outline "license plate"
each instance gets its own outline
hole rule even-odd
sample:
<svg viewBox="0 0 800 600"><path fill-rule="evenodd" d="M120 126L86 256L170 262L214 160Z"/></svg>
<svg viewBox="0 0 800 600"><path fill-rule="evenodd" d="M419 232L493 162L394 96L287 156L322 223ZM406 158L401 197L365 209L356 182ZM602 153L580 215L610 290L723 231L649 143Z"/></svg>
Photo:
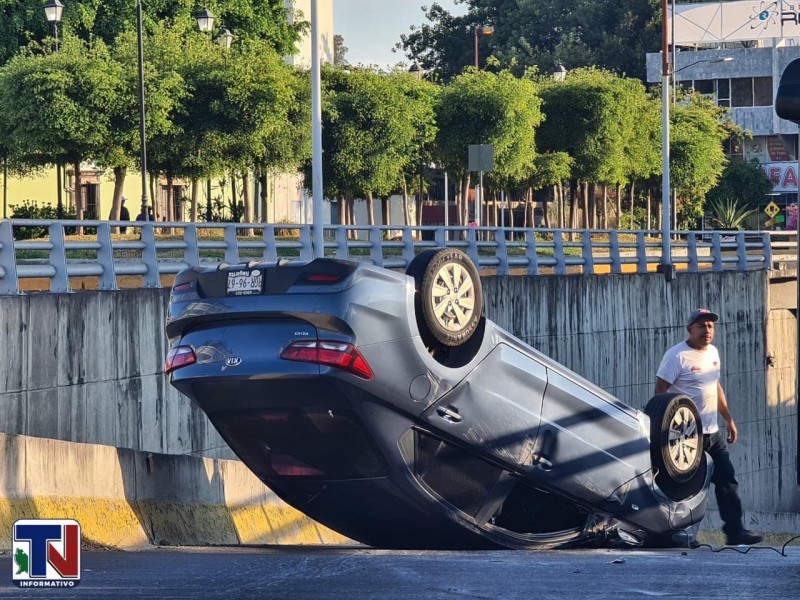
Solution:
<svg viewBox="0 0 800 600"><path fill-rule="evenodd" d="M241 270L228 272L227 287L227 296L257 295L261 293L263 289L263 272L259 270Z"/></svg>

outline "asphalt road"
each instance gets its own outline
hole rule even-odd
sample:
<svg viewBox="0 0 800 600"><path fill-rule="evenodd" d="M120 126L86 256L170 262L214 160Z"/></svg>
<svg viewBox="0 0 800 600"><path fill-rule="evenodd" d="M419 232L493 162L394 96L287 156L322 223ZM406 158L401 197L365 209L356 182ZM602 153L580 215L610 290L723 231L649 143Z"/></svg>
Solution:
<svg viewBox="0 0 800 600"><path fill-rule="evenodd" d="M0 586L0 598L134 598L161 599L184 598L336 599L351 600L363 598L400 599L484 598L489 599L606 599L677 598L726 599L752 598L775 600L800 598L800 546L788 546L784 556L767 548L753 549L744 554L730 548L715 553L709 549L540 551L448 552L385 551L357 548L262 547L236 548L160 548L134 552L84 552L82 556L82 582L74 589L18 589L11 584L11 557L7 554L0 558L0 573L7 574Z"/></svg>

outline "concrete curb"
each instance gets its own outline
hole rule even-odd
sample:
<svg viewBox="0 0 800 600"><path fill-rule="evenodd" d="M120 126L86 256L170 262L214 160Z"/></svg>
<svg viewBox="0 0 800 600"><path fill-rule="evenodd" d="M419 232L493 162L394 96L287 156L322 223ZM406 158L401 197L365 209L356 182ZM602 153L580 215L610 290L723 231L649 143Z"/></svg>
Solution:
<svg viewBox="0 0 800 600"><path fill-rule="evenodd" d="M120 548L130 549L153 544L186 545L249 544L353 544L350 540L315 522L283 502L239 461L146 453L93 444L86 444L23 436L0 434L0 549L11 549L12 524L19 518L72 518L80 522L84 541Z"/></svg>

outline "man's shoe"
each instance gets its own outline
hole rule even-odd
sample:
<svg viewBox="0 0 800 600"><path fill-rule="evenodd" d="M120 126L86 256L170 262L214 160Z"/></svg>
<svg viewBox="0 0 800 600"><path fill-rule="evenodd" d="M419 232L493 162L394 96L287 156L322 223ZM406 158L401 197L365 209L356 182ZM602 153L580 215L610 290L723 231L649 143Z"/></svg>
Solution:
<svg viewBox="0 0 800 600"><path fill-rule="evenodd" d="M763 536L745 529L742 529L735 532L729 533L726 534L726 544L731 546L742 545L752 545L757 544L763 541Z"/></svg>

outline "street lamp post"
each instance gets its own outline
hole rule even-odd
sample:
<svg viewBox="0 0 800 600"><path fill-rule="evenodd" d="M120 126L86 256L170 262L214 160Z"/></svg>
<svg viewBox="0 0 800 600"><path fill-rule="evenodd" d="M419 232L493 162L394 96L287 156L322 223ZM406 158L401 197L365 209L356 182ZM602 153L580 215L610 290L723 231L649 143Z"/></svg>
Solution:
<svg viewBox="0 0 800 600"><path fill-rule="evenodd" d="M731 62L733 57L721 57L697 60L678 69L671 68L668 47L670 36L670 22L667 16L668 0L662 0L662 14L663 18L662 37L662 71L661 76L662 98L662 257L659 271L664 273L669 281L674 278L675 270L671 260L670 225L671 218L670 161L669 145L670 129L670 118L669 114L670 98L670 77L674 82L676 73L701 63Z"/></svg>
<svg viewBox="0 0 800 600"><path fill-rule="evenodd" d="M55 50L58 51L58 26L62 20L62 16L64 5L58 0L47 0L44 5L44 9L48 22L52 23L53 27L55 43Z"/></svg>
<svg viewBox="0 0 800 600"><path fill-rule="evenodd" d="M59 0L47 0L44 5L44 9L47 20L53 25L53 32L55 43L55 51L58 52L58 26L62 19L62 15L64 6ZM60 162L56 162L57 188L57 217L60 221L64 216L62 193L62 168Z"/></svg>
<svg viewBox="0 0 800 600"><path fill-rule="evenodd" d="M662 71L661 76L662 98L662 247L660 269L670 281L674 275L674 267L671 261L670 232L670 167L669 144L669 89L670 63L668 51L668 46L670 22L667 17L667 6L668 0L662 0L662 15L663 19L662 32Z"/></svg>
<svg viewBox="0 0 800 600"><path fill-rule="evenodd" d="M311 113L312 125L312 190L313 242L314 254L316 258L323 258L325 254L324 243L323 203L324 199L322 159L322 127L320 54L319 49L320 39L318 23L318 0L311 0L311 87L312 109Z"/></svg>
<svg viewBox="0 0 800 600"><path fill-rule="evenodd" d="M217 43L227 49L231 48L233 42L234 36L230 29L223 25L220 30L216 38Z"/></svg>
<svg viewBox="0 0 800 600"><path fill-rule="evenodd" d="M210 34L213 28L215 17L209 9L205 7L197 13L195 16L199 31ZM211 222L213 217L212 202L212 182L210 174L207 181L207 188L206 193L207 197L206 208L206 222Z"/></svg>
<svg viewBox="0 0 800 600"><path fill-rule="evenodd" d="M490 26L476 26L474 29L474 52L475 68L479 70L479 35L485 36L489 36L493 35L494 31L494 27Z"/></svg>
<svg viewBox="0 0 800 600"><path fill-rule="evenodd" d="M143 10L141 0L137 0L137 31L138 65L139 105L140 160L141 182L141 212L142 218L146 221L151 218L148 212L147 171L146 134L145 113L146 115L145 102L144 71L143 38Z"/></svg>

